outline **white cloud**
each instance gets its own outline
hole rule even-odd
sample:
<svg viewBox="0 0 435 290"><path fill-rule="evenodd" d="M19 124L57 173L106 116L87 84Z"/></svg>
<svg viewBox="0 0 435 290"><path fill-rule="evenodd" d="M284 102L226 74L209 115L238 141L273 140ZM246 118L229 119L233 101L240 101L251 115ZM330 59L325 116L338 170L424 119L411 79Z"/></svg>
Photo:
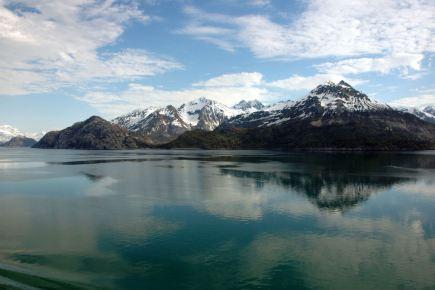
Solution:
<svg viewBox="0 0 435 290"><path fill-rule="evenodd" d="M246 15L235 17L230 17L226 15L209 13L189 7L186 12L191 18L191 22L186 29L181 32L187 35L216 44L220 47L229 50L234 50L239 47L245 47L251 50L253 54L259 58L285 58L289 59L335 57L352 57L352 59L332 64L325 64L324 69L335 69L334 73L341 71L356 73L371 71L387 73L396 68L401 68L406 74L406 69L420 70L424 52L435 52L435 2L423 0L381 0L377 1L363 0L307 0L305 11L289 23L279 23L264 15ZM200 27L213 27L210 33ZM215 34L220 28L222 33ZM187 29L190 25L196 29Z"/></svg>
<svg viewBox="0 0 435 290"><path fill-rule="evenodd" d="M250 73L243 72L238 74L227 74L216 77L200 83L196 83L189 88L177 90L168 90L156 88L151 86L134 83L130 84L126 90L117 94L105 91L99 91L89 92L77 99L85 102L104 114L108 117L114 117L132 110L152 106L164 106L171 104L176 106L200 97L206 97L228 105L232 105L243 99L253 99L266 100L273 95L267 88L261 85L262 79L262 75L256 72Z"/></svg>
<svg viewBox="0 0 435 290"><path fill-rule="evenodd" d="M82 83L97 79L109 78L113 81L147 76L173 69L181 68L180 64L170 59L154 55L144 50L126 50L115 53L101 53L101 49L115 42L125 30L125 25L131 21L147 22L149 17L143 14L133 2L126 1L120 2L108 0L104 1L88 0L49 1L45 0L25 1L0 1L0 95L9 95L49 91L63 86Z"/></svg>
<svg viewBox="0 0 435 290"><path fill-rule="evenodd" d="M270 5L270 1L268 0L248 0L248 4L254 6L265 6Z"/></svg>
<svg viewBox="0 0 435 290"><path fill-rule="evenodd" d="M269 87L273 87L292 91L293 90L309 90L315 88L318 84L324 83L328 81L339 82L340 80L344 80L352 85L356 85L361 84L365 82L364 80L356 79L350 79L345 77L341 75L321 74L310 76L306 76L294 75L288 78L274 81L270 82L267 84Z"/></svg>
<svg viewBox="0 0 435 290"><path fill-rule="evenodd" d="M415 108L420 108L428 106L435 106L435 95L418 95L420 96L409 97L398 99L391 102L390 101L390 105L398 107Z"/></svg>
<svg viewBox="0 0 435 290"><path fill-rule="evenodd" d="M248 100L257 99L266 103L284 98L288 98L288 93L297 91L314 89L318 85L327 81L338 82L343 79L353 85L363 84L364 80L348 78L338 75L319 74L312 76L304 76L294 75L288 78L269 82L265 81L262 74L258 72L241 72L239 73L225 74L200 82L195 83L189 88L177 90L168 90L157 88L152 86L135 83L131 83L127 89L119 93L102 90L93 91L76 98L89 104L107 117L114 117L134 110L151 106L165 106L169 104L177 106L197 98L204 97L212 99L230 106L233 105L243 99Z"/></svg>
<svg viewBox="0 0 435 290"><path fill-rule="evenodd" d="M321 73L338 74L356 74L368 72L378 72L384 74L388 73L395 69L401 69L404 74L407 74L409 68L417 71L421 69L421 65L424 58L424 54L398 53L390 56L375 58L358 58L342 60L337 62L331 62L325 63L315 66Z"/></svg>
<svg viewBox="0 0 435 290"><path fill-rule="evenodd" d="M220 76L202 82L194 83L193 86L216 87L224 87L241 86L245 86L247 87L256 85L260 85L262 82L263 76L261 73L255 72L250 73L246 72L241 72L243 73L224 74Z"/></svg>

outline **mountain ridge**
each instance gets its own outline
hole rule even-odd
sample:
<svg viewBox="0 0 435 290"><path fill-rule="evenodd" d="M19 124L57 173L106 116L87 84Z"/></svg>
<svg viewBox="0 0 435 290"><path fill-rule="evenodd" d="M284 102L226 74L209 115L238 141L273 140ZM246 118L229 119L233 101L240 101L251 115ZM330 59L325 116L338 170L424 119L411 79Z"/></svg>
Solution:
<svg viewBox="0 0 435 290"><path fill-rule="evenodd" d="M225 148L230 149L240 148L247 149L277 149L328 148L361 150L365 149L374 150L433 149L435 142L435 126L424 121L411 114L397 110L391 107L372 100L366 95L356 90L342 80L337 84L330 82L316 87L306 96L292 105L277 111L258 111L251 114L240 115L232 118L212 132L206 134L208 138L202 138L200 132L187 132L171 143L166 148L182 148L192 146L209 149Z"/></svg>
<svg viewBox="0 0 435 290"><path fill-rule="evenodd" d="M433 124L435 124L435 105L428 105L430 106L416 107L399 107L398 109L402 110L402 111L410 113L418 117L423 120Z"/></svg>
<svg viewBox="0 0 435 290"><path fill-rule="evenodd" d="M229 107L212 100L200 98L177 107L171 105L155 109L138 110L119 118L113 123L94 116L83 122L79 122L61 131L50 132L33 147L44 148L102 149L168 148L237 149L276 149L291 150L295 149L374 150L400 150L435 149L435 125L425 122L414 115L375 101L342 80L337 84L330 82L318 86L298 101L285 101L269 106L260 105L256 102L240 102L233 107ZM236 108L243 107L245 111ZM249 110L254 107L254 111Z"/></svg>
<svg viewBox="0 0 435 290"><path fill-rule="evenodd" d="M132 131L145 134L150 139L153 144L159 144L168 142L173 140L183 133L187 131L199 129L209 131L213 130L231 117L248 112L252 112L264 107L258 100L248 101L241 101L232 108L213 100L202 97L180 105L178 108L172 105L164 107L151 107L141 110L137 110L112 120L113 123Z"/></svg>

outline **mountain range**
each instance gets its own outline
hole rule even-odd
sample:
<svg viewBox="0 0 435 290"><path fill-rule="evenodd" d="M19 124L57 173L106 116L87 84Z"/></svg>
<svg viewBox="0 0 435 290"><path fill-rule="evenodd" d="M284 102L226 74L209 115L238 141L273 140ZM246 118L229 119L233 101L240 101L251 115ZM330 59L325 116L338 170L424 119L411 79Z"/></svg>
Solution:
<svg viewBox="0 0 435 290"><path fill-rule="evenodd" d="M403 107L399 107L398 109L412 114L416 116L425 121L435 124L435 105L431 105L433 106L413 107L409 107L407 108Z"/></svg>
<svg viewBox="0 0 435 290"><path fill-rule="evenodd" d="M342 80L337 84L330 82L318 86L302 99L279 110L264 110L231 118L214 131L205 133L198 131L187 132L166 146L170 148L183 148L194 147L201 148L256 149L260 148L277 149L351 149L390 150L413 149L425 149L434 147L435 133L435 125L426 122L410 114L372 100L366 95L356 90Z"/></svg>
<svg viewBox="0 0 435 290"><path fill-rule="evenodd" d="M0 125L0 144L3 144L8 142L17 137L27 138L37 140L41 139L45 134L45 132L38 133L34 133L26 134L21 132L20 130L9 125ZM19 144L15 142L20 139L17 139L14 141L7 144ZM25 142L22 144L29 144L31 143Z"/></svg>
<svg viewBox="0 0 435 290"><path fill-rule="evenodd" d="M94 117L61 131L49 133L34 146L41 148L62 148L107 149L153 147L166 148L211 148L252 149L256 148L279 149L296 149L303 148L326 149L370 149L377 150L422 149L434 148L435 140L435 125L430 123L433 110L426 110L423 115L418 111L406 111L377 102L342 80L337 84L330 82L320 85L299 101L284 101L266 107L258 101L243 101L231 107L205 98L200 98L177 107L171 105L159 108L152 107L115 118L111 123L100 118Z"/></svg>
<svg viewBox="0 0 435 290"><path fill-rule="evenodd" d="M227 106L218 102L204 98L199 99L189 102L178 107L171 105L162 108L150 107L143 110L137 110L112 120L113 123L125 128L130 131L144 134L148 136L153 144L157 144L166 143L175 139L186 131L199 130L212 131L224 122L230 118L241 114L250 113L260 110L265 106L258 101L242 101L232 107Z"/></svg>

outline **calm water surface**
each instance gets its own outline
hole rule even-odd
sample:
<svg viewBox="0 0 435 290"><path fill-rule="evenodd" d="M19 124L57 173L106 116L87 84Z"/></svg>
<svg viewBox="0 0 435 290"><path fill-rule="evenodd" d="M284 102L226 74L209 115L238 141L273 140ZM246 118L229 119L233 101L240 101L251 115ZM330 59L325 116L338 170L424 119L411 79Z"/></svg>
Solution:
<svg viewBox="0 0 435 290"><path fill-rule="evenodd" d="M435 289L435 152L367 154L319 153L285 153L261 151L85 151L18 149L0 149L0 288L23 289L39 288L170 289Z"/></svg>

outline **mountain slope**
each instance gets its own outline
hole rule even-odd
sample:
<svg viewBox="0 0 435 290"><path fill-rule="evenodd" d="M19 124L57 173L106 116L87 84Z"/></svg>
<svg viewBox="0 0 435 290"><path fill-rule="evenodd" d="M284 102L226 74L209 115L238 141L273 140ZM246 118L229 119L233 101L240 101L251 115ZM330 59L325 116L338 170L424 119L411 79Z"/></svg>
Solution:
<svg viewBox="0 0 435 290"><path fill-rule="evenodd" d="M112 120L112 122L122 127L132 129L136 126L136 124L158 109L160 109L156 107L150 107L143 110L136 110L126 115L121 116L116 118Z"/></svg>
<svg viewBox="0 0 435 290"><path fill-rule="evenodd" d="M226 123L222 125L205 139L198 137L199 132L187 132L167 146L170 147L231 148L271 148L282 149L313 148L390 150L409 149L425 149L434 148L435 140L435 126L421 120L413 115L396 110L372 100L366 95L356 90L342 80L339 84L327 83L317 87L301 100L280 110L270 112L262 111L232 118ZM226 140L231 138L231 142L223 142L219 145L219 140Z"/></svg>
<svg viewBox="0 0 435 290"><path fill-rule="evenodd" d="M427 122L434 124L435 124L435 106L425 106L427 107L419 108L412 107L410 108L398 108L401 110L412 114Z"/></svg>
<svg viewBox="0 0 435 290"><path fill-rule="evenodd" d="M233 109L240 110L246 113L251 113L256 111L261 110L265 107L261 102L257 100L254 100L248 101L243 100L241 101L232 107Z"/></svg>
<svg viewBox="0 0 435 290"><path fill-rule="evenodd" d="M213 130L229 118L246 112L250 112L264 107L259 101L251 101L249 102L243 101L231 108L218 102L204 98L198 99L184 104L177 108L171 105L161 108L157 108L151 107L141 111L138 110L126 115L115 118L112 122L131 131L145 134L154 143L165 143L173 140L183 133L187 131L200 129L201 130L209 131Z"/></svg>
<svg viewBox="0 0 435 290"><path fill-rule="evenodd" d="M0 144L0 147L30 147L37 143L37 141L31 138L26 137L22 136L18 136L10 139L9 141L2 144Z"/></svg>
<svg viewBox="0 0 435 290"><path fill-rule="evenodd" d="M264 111L259 111L252 114L241 115L229 120L229 123L239 127L250 128L279 125L281 123L291 120L313 119L318 120L341 115L345 113L389 110L392 108L372 100L366 95L356 90L344 81L340 81L337 85L328 81L325 85L320 85L310 92L307 96L296 102L290 101L277 103L269 107L266 107Z"/></svg>
<svg viewBox="0 0 435 290"><path fill-rule="evenodd" d="M111 123L97 116L93 116L83 122L79 122L61 131L53 131L49 132L37 143L32 148L69 149L131 149L147 147L147 139L138 134L128 132L127 130Z"/></svg>
<svg viewBox="0 0 435 290"><path fill-rule="evenodd" d="M131 131L139 133L144 134L150 138L153 143L163 143L173 139L177 136L190 129L190 127L181 117L179 113L175 107L169 105L167 107L155 110L153 113L148 114L146 118L139 120L134 124L127 128Z"/></svg>

